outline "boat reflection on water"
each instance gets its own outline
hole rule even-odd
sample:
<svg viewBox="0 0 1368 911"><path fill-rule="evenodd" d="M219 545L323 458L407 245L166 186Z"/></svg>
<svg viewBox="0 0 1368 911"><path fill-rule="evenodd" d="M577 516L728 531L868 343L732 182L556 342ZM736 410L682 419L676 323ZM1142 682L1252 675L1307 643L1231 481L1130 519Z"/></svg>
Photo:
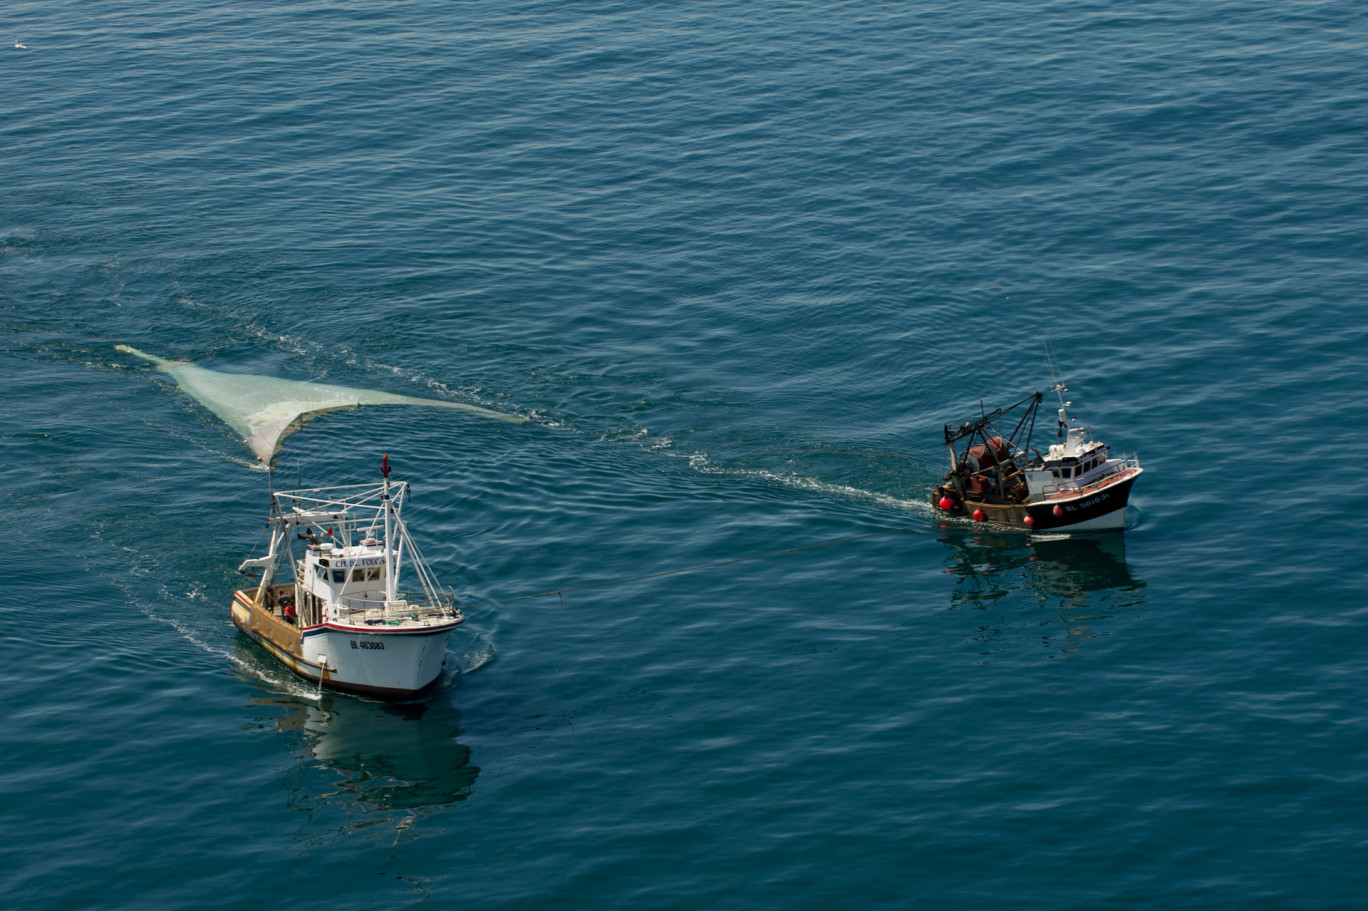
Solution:
<svg viewBox="0 0 1368 911"><path fill-rule="evenodd" d="M1050 538L1036 535L1000 534L970 534L943 525L939 537L949 551L944 572L958 577L951 598L951 608L991 611L992 619L980 626L978 639L999 640L1010 637L1013 630L1035 641L1067 654L1097 635L1097 623L1144 601L1145 582L1134 574L1125 557L1125 536L1117 534ZM1018 612L1022 594L1032 598L1037 605L1053 608L1058 619L1043 622L1036 611Z"/></svg>
<svg viewBox="0 0 1368 911"><path fill-rule="evenodd" d="M257 706L271 709L275 728L294 742L303 761L286 777L296 802L315 816L326 815L326 807L341 809L354 825L357 813L365 815L369 825L395 813L395 829L402 830L430 811L468 798L481 769L471 763L471 749L460 742L460 714L443 695L421 703L376 703L324 692L318 701L302 696L278 695L251 700Z"/></svg>

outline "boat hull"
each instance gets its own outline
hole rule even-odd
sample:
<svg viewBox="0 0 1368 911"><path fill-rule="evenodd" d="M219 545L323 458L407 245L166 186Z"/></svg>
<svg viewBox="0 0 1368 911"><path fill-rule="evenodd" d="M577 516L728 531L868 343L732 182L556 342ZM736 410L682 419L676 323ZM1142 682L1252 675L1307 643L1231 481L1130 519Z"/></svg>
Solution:
<svg viewBox="0 0 1368 911"><path fill-rule="evenodd" d="M1020 504L996 504L966 499L954 499L949 511L972 519L976 510L983 515L977 521L1037 532L1055 530L1080 531L1095 531L1124 530L1128 501L1131 489L1142 469L1135 467L1099 486ZM940 488L936 500L948 492Z"/></svg>
<svg viewBox="0 0 1368 911"><path fill-rule="evenodd" d="M232 619L237 627L298 676L342 692L389 700L415 698L430 689L441 675L449 633L463 621L459 619L426 627L353 627L329 623L300 630L253 602L254 592L237 591L232 602Z"/></svg>

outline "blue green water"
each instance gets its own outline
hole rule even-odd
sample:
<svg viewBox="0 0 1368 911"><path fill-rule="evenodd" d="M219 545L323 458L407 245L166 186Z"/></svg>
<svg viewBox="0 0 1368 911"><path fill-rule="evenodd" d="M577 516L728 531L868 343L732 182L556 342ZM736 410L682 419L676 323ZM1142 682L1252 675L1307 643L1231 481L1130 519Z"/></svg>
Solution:
<svg viewBox="0 0 1368 911"><path fill-rule="evenodd" d="M0 491L8 550L0 660L0 904L15 908L1018 908L1357 908L1368 885L1368 634L1361 460L1368 379L1368 14L1355 2L833 2L90 2L17 0L4 8L0 49ZM238 635L227 617L237 564L261 542L268 481L234 433L116 343L213 367L449 399L527 415L521 428L448 412L383 407L326 415L287 439L275 480L319 485L373 480L383 451L416 491L407 515L436 572L468 608L437 693L406 707L317 694ZM1053 340L1080 416L1144 464L1125 535L1040 540L943 522L927 502L943 468L941 425L1047 386L1041 338ZM656 573L859 538L686 574ZM520 601L519 596L631 578L637 581Z"/></svg>

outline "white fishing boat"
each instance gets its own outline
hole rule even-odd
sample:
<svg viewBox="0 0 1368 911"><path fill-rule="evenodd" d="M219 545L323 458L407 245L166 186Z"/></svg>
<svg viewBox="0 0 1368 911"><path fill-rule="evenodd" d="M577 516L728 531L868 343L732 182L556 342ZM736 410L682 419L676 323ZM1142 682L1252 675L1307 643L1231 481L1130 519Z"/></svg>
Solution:
<svg viewBox="0 0 1368 911"><path fill-rule="evenodd" d="M256 589L235 591L232 602L232 620L241 630L301 677L340 691L387 699L414 698L433 686L442 671L449 633L464 621L451 591L438 585L400 515L409 487L406 482L390 482L387 455L382 462L382 483L284 491L272 494L269 550L264 556L243 561L240 572L263 572ZM302 543L302 554L295 554L296 543Z"/></svg>

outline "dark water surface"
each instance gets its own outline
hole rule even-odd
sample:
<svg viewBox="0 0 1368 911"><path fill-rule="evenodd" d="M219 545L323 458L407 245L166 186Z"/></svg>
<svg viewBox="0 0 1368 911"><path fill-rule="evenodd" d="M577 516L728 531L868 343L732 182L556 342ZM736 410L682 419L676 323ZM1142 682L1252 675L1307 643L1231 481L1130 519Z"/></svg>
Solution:
<svg viewBox="0 0 1368 911"><path fill-rule="evenodd" d="M13 908L754 907L1098 908L1358 907L1368 886L1368 600L1364 593L1364 402L1368 392L1368 12L1353 2L688 3L45 2L7 4L0 61L6 103L0 123L0 473L10 553L0 654L0 903ZM275 479L321 484L371 480L383 451L416 489L409 516L427 557L468 608L436 695L393 707L314 692L237 635L227 615L237 565L261 540L268 480L233 432L116 343L207 366L464 401L529 416L522 428L435 409L374 408L323 416L286 440ZM927 501L943 467L940 426L1046 386L1041 337L1053 339L1079 414L1144 464L1124 536L1031 538L941 522ZM520 596L630 578L626 583L519 601ZM656 574L759 554L777 555L689 573Z"/></svg>

